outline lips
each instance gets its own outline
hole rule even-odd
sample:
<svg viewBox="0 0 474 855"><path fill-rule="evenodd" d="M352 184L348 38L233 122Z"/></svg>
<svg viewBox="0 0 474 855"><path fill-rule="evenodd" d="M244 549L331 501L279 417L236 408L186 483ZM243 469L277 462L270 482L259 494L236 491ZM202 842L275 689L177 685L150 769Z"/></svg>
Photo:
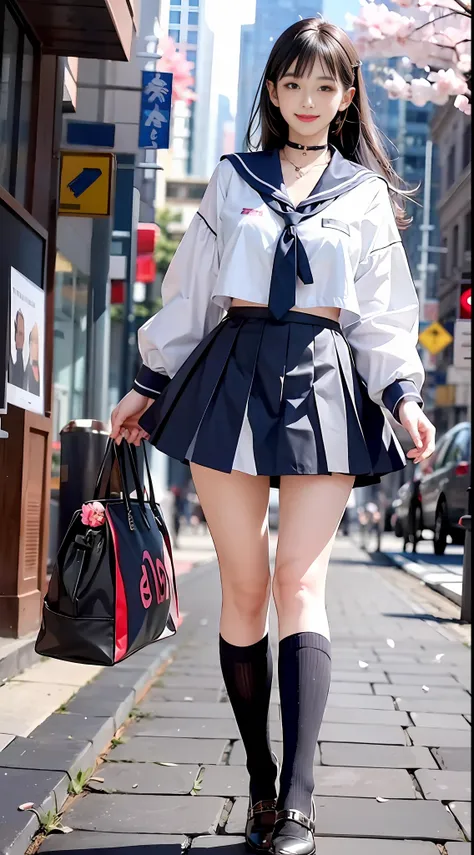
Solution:
<svg viewBox="0 0 474 855"><path fill-rule="evenodd" d="M295 114L297 118L301 121L306 122L311 122L315 121L320 117L316 115L299 114Z"/></svg>

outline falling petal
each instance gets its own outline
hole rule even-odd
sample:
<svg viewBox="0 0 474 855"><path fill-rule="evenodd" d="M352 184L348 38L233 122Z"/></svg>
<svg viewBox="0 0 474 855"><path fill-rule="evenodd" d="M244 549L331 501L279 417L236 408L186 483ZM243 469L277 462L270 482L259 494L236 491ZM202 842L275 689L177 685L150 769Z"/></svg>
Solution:
<svg viewBox="0 0 474 855"><path fill-rule="evenodd" d="M369 664L366 662L362 660L359 660L358 664L361 669L364 669L369 667Z"/></svg>
<svg viewBox="0 0 474 855"><path fill-rule="evenodd" d="M429 692L430 690L430 688L428 686L424 685L423 684L422 689L425 692Z"/></svg>
<svg viewBox="0 0 474 855"><path fill-rule="evenodd" d="M395 642L393 639L389 638L387 638L386 641L387 645L391 648L395 648Z"/></svg>
<svg viewBox="0 0 474 855"><path fill-rule="evenodd" d="M376 801L380 803L384 803L389 801L389 799L378 796L377 798L376 796Z"/></svg>
<svg viewBox="0 0 474 855"><path fill-rule="evenodd" d="M435 656L435 660L436 662L440 662L442 658L443 658L445 654L444 653L440 653Z"/></svg>
<svg viewBox="0 0 474 855"><path fill-rule="evenodd" d="M157 765L168 767L174 767L178 766L178 764L173 762L159 761L157 761Z"/></svg>
<svg viewBox="0 0 474 855"><path fill-rule="evenodd" d="M185 696L184 699L184 701L192 701L195 699L191 696Z"/></svg>
<svg viewBox="0 0 474 855"><path fill-rule="evenodd" d="M58 826L58 828L57 830L64 834L68 834L72 832L73 830L73 828L66 826Z"/></svg>
<svg viewBox="0 0 474 855"><path fill-rule="evenodd" d="M206 618L200 620L200 625L203 626L207 626L208 624L208 619Z"/></svg>
<svg viewBox="0 0 474 855"><path fill-rule="evenodd" d="M138 784L136 783L132 785L132 787L133 789L138 788Z"/></svg>
<svg viewBox="0 0 474 855"><path fill-rule="evenodd" d="M18 810L21 811L25 811L30 810L34 807L34 803L32 802L28 802L30 803L25 803L18 806Z"/></svg>

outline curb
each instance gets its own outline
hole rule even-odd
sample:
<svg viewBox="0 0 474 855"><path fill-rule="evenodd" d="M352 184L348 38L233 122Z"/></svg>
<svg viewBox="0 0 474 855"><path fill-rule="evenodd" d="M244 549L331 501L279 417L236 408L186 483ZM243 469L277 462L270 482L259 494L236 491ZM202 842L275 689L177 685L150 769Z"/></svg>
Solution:
<svg viewBox="0 0 474 855"><path fill-rule="evenodd" d="M29 637L19 640L11 639L11 644L7 645L12 649L5 654L0 656L0 682L8 680L14 677L34 664L40 661L40 657L36 653L34 649L37 635L37 631Z"/></svg>
<svg viewBox="0 0 474 855"><path fill-rule="evenodd" d="M64 713L54 712L27 737L16 737L0 754L0 855L23 855L38 828L37 818L31 812L18 812L18 805L32 801L41 812L55 809L55 798L60 809L66 800L69 780L79 772L95 765L97 757L104 751L114 734L125 721L131 711L144 694L159 667L170 658L178 646L174 641L170 643L157 642L145 648L123 662L103 671L93 680L80 689L68 702Z"/></svg>
<svg viewBox="0 0 474 855"><path fill-rule="evenodd" d="M416 562L411 561L406 557L402 555L392 554L381 552L390 563L394 566L422 582L428 587L439 593L459 607L461 608L462 596L456 592L448 589L443 583L438 583L426 577L433 576L433 568L428 568L425 572L420 565Z"/></svg>

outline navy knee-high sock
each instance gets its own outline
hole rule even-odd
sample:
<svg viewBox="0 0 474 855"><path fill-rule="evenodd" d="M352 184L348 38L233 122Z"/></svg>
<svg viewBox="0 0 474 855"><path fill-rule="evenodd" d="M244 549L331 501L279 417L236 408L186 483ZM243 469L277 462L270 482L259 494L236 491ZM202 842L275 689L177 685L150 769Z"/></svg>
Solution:
<svg viewBox="0 0 474 855"><path fill-rule="evenodd" d="M302 632L285 637L280 641L278 666L284 751L280 780L280 788L277 810L296 809L309 817L311 809L311 800L314 787L313 766L317 741L329 691L331 672L331 644L324 636L311 632ZM304 830L293 821L285 821L283 826L279 825L277 832L293 836L303 836Z"/></svg>
<svg viewBox="0 0 474 855"><path fill-rule="evenodd" d="M250 778L250 788L252 804L264 799L276 798L276 789L275 785L277 769L271 754L268 719L273 669L272 657L268 634L263 639L252 645L243 647L230 644L220 635L219 640L220 662L227 692L245 748L247 759L247 768Z"/></svg>

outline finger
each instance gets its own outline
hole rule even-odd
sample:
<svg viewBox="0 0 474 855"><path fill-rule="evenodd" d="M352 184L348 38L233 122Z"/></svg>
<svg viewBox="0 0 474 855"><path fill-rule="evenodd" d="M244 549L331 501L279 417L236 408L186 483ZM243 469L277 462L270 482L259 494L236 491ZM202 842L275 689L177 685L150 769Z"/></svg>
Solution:
<svg viewBox="0 0 474 855"><path fill-rule="evenodd" d="M127 441L131 444L136 444L136 441L139 435L139 428L132 428L128 433Z"/></svg>

